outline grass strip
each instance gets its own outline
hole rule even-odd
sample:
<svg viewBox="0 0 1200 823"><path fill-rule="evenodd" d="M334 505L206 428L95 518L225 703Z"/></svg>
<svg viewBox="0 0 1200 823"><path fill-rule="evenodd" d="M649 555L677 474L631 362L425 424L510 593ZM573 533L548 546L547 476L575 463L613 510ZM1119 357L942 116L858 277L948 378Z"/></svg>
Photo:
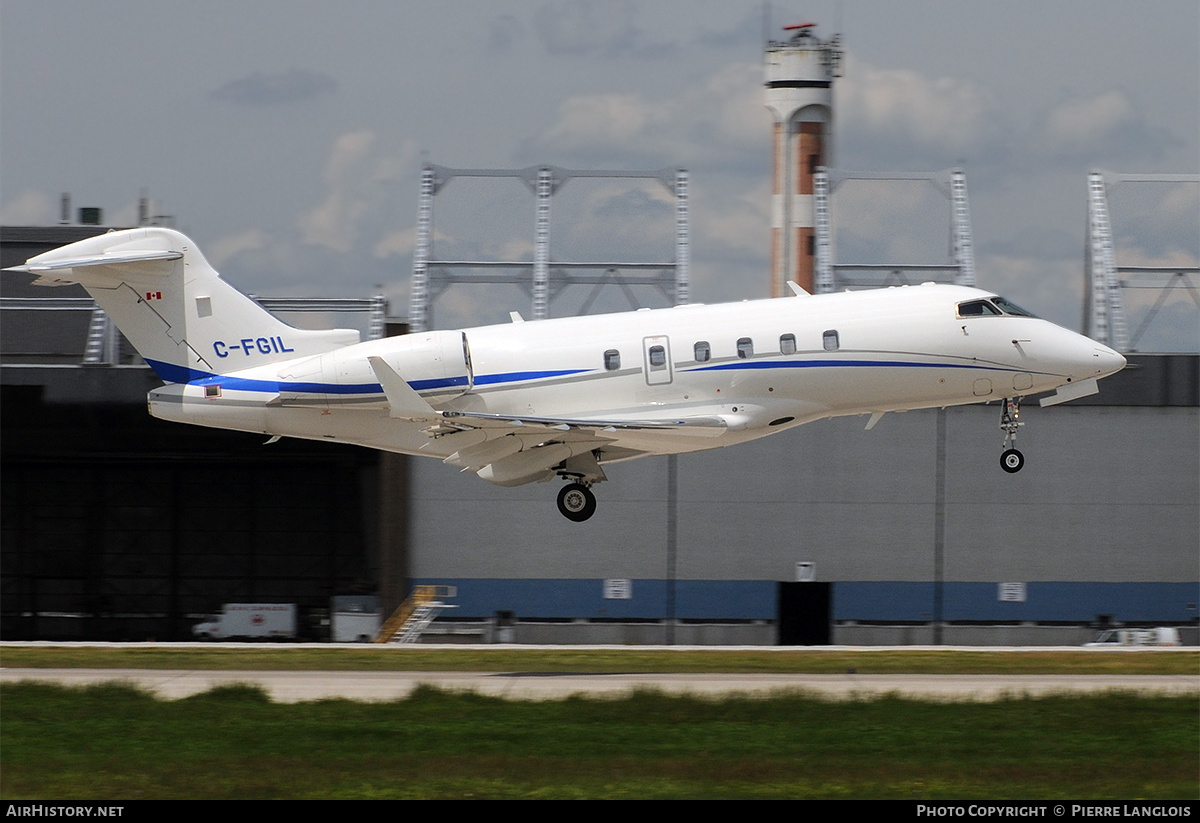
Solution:
<svg viewBox="0 0 1200 823"><path fill-rule="evenodd" d="M5 801L37 798L111 800L170 798L759 798L1037 799L1102 798L1194 799L1200 792L1200 722L1195 697L1165 697L1110 693L1083 696L1015 697L987 703L933 703L894 696L834 702L799 694L711 699L647 691L615 699L573 697L556 701L512 701L422 687L405 699L383 704L333 700L294 704L273 704L257 686L227 686L180 701L162 701L128 686L108 684L78 689L27 682L0 686L3 722L0 726L0 795Z"/></svg>
<svg viewBox="0 0 1200 823"><path fill-rule="evenodd" d="M513 648L499 647L430 648L393 646L315 648L304 646L274 646L206 647L151 643L127 646L39 646L13 643L0 645L0 665L10 668L104 668L266 670L412 671L510 671L564 673L689 673L693 672L802 673L919 674L1097 674L1200 675L1200 649L1146 649L1126 651L1087 649L1023 650L984 650L762 649Z"/></svg>

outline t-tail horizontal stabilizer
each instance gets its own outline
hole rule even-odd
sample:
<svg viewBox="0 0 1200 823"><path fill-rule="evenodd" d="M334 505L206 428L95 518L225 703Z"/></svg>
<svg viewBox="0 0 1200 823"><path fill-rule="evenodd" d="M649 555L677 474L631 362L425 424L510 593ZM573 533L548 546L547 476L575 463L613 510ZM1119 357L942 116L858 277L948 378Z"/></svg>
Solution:
<svg viewBox="0 0 1200 823"><path fill-rule="evenodd" d="M144 250L129 249L118 251L109 251L101 254L40 262L30 262L24 265L9 267L5 271L23 272L40 275L38 280L32 285L55 286L74 284L80 281L69 270L103 266L117 266L175 261L183 258L182 252L171 250L162 250L148 249ZM63 272L59 275L50 274L51 272Z"/></svg>

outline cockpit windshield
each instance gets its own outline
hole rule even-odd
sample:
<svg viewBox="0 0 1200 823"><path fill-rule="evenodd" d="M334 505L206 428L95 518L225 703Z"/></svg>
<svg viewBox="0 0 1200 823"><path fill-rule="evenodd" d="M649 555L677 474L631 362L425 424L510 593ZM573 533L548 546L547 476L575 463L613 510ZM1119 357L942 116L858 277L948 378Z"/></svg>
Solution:
<svg viewBox="0 0 1200 823"><path fill-rule="evenodd" d="M989 299L981 299L968 301L958 304L957 308L959 317L999 316L1004 315L1027 317L1033 318L1037 316L1002 297L997 296Z"/></svg>
<svg viewBox="0 0 1200 823"><path fill-rule="evenodd" d="M974 300L958 304L958 313L960 317L993 316L999 316L1001 313L997 307L987 300Z"/></svg>
<svg viewBox="0 0 1200 823"><path fill-rule="evenodd" d="M993 298L993 302L1006 314L1010 315L1028 317L1034 318L1036 315L1029 311L1013 303L1002 297L997 296Z"/></svg>

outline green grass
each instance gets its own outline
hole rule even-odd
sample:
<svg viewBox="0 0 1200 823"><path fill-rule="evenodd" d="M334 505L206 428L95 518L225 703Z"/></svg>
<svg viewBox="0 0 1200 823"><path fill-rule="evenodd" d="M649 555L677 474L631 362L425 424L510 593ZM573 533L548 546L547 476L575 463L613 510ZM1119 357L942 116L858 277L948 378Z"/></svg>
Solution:
<svg viewBox="0 0 1200 823"><path fill-rule="evenodd" d="M10 668L95 668L390 671L510 671L624 673L671 672L840 673L853 669L860 674L920 673L925 674L1093 674L1200 675L1200 649L1154 649L1120 652L1091 649L1014 651L907 650L737 649L602 649L580 648L532 649L477 646L459 649L383 646L359 648L319 648L276 646L249 646L238 648L209 648L163 644L124 647L82 646L46 647L0 644L0 665Z"/></svg>
<svg viewBox="0 0 1200 823"><path fill-rule="evenodd" d="M161 701L129 687L109 684L79 690L27 682L0 686L0 795L5 801L37 798L107 800L154 798L846 798L962 799L1107 798L1196 799L1200 790L1200 714L1195 697L1154 697L1115 693L1088 696L1016 697L988 703L934 703L895 697L830 701L798 694L715 699L644 692L617 699L572 698L546 702L512 701L421 687L407 699L382 704L332 700L293 704L273 704L256 686L225 687L180 701Z"/></svg>

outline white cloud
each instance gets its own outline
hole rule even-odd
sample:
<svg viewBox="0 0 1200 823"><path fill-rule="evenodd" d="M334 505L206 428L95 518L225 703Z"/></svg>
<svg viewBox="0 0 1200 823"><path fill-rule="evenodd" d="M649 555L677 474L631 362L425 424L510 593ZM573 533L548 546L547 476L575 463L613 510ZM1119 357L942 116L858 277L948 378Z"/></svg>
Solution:
<svg viewBox="0 0 1200 823"><path fill-rule="evenodd" d="M56 221L58 206L56 199L42 191L28 189L23 191L0 209L0 224L9 226L26 225L45 225Z"/></svg>
<svg viewBox="0 0 1200 823"><path fill-rule="evenodd" d="M1200 187L1194 183L1174 185L1164 198L1158 212L1160 216L1172 220L1183 219L1194 227L1200 219Z"/></svg>
<svg viewBox="0 0 1200 823"><path fill-rule="evenodd" d="M381 145L377 134L369 129L341 134L334 142L324 174L327 191L324 200L298 218L303 242L345 254L357 246L368 225L375 233L382 234L394 211L390 206L394 200L410 192L401 192L403 180L411 171L418 151L412 141L396 146ZM372 245L378 248L378 240Z"/></svg>
<svg viewBox="0 0 1200 823"><path fill-rule="evenodd" d="M1118 91L1109 91L1087 99L1073 100L1056 108L1047 118L1044 138L1050 150L1071 152L1090 145L1103 142L1105 138L1126 127L1134 125L1134 112L1132 103L1126 95Z"/></svg>
<svg viewBox="0 0 1200 823"><path fill-rule="evenodd" d="M704 203L693 212L692 232L705 243L719 246L729 251L756 257L764 256L769 246L770 230L770 207L772 188L772 181L766 178L728 203ZM767 276L764 271L763 284L767 283Z"/></svg>
<svg viewBox="0 0 1200 823"><path fill-rule="evenodd" d="M571 95L562 100L553 120L530 145L538 155L570 156L576 164L633 164L645 166L702 165L724 168L749 164L766 149L770 117L762 103L760 65L740 62L723 66L705 78L689 83L683 93L656 98L639 92L605 92Z"/></svg>
<svg viewBox="0 0 1200 823"><path fill-rule="evenodd" d="M636 94L603 93L568 97L559 107L558 119L544 134L542 142L550 145L565 144L578 150L599 147L611 148L613 144L624 144L636 137L646 137L647 128L656 117L656 106Z"/></svg>
<svg viewBox="0 0 1200 823"><path fill-rule="evenodd" d="M502 244L500 253L498 259L513 261L522 260L532 260L535 253L535 244L530 240L523 238L512 238Z"/></svg>
<svg viewBox="0 0 1200 823"><path fill-rule="evenodd" d="M880 69L850 55L846 61L845 76L836 83L839 130L861 130L891 138L904 137L915 144L961 153L986 138L989 129L997 128L1003 123L992 95L987 90L961 79L946 77L933 78L910 69Z"/></svg>
<svg viewBox="0 0 1200 823"><path fill-rule="evenodd" d="M392 256L404 256L412 253L416 244L416 227L411 227L386 234L374 247L373 251L375 258L382 259Z"/></svg>
<svg viewBox="0 0 1200 823"><path fill-rule="evenodd" d="M240 255L250 252L261 251L268 245L268 237L264 231L254 228L232 235L228 235L206 244L205 256L213 266L219 270L226 262Z"/></svg>
<svg viewBox="0 0 1200 823"><path fill-rule="evenodd" d="M417 239L417 230L415 226L411 226L386 233L374 246L373 253L376 258L382 260L390 257L411 255L415 250ZM435 246L449 241L453 238L434 227L432 234L432 240Z"/></svg>

